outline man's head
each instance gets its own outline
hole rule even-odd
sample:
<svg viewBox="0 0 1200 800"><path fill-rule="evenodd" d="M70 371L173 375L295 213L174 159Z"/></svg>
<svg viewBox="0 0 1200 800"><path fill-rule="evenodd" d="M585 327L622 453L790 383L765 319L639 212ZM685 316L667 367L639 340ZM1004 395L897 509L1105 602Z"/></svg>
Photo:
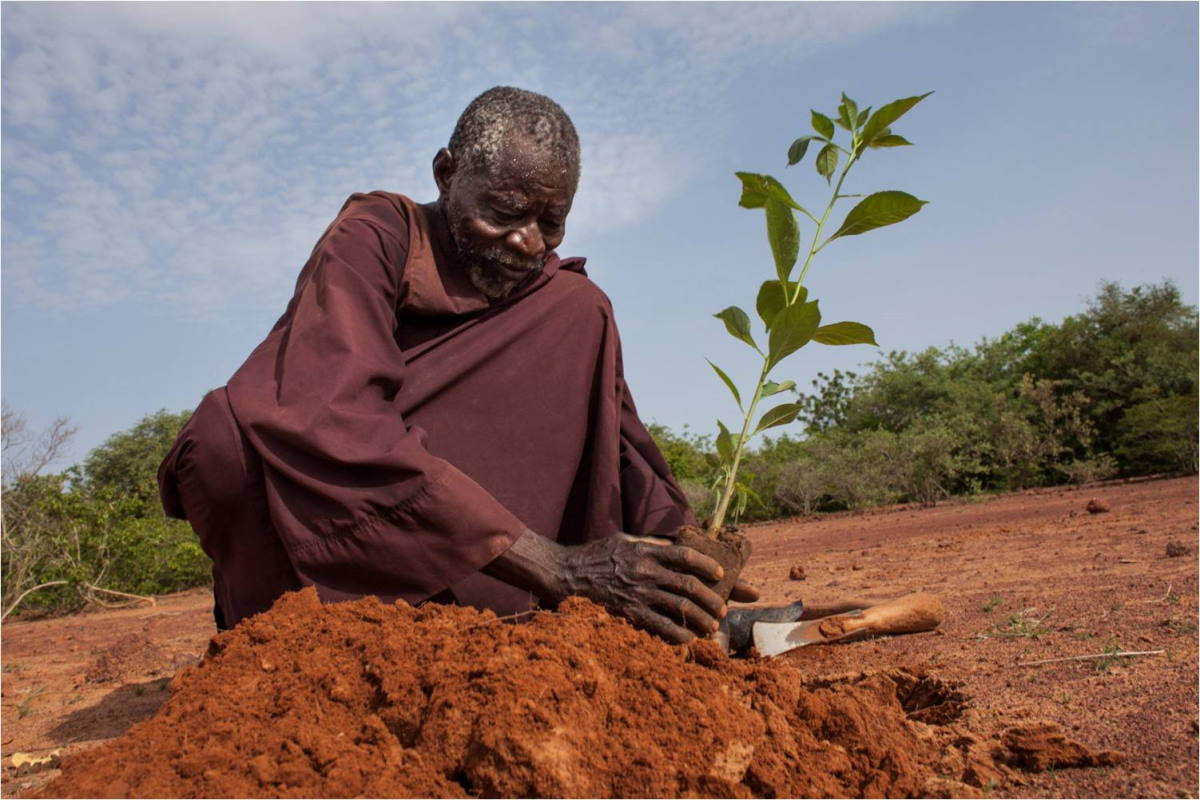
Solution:
<svg viewBox="0 0 1200 800"><path fill-rule="evenodd" d="M439 200L459 255L474 286L492 299L502 298L541 269L546 255L561 243L579 175L580 161L578 137L570 120L561 107L543 95L509 87L496 87L473 99L459 119L448 146L437 153L432 166L440 194Z"/></svg>

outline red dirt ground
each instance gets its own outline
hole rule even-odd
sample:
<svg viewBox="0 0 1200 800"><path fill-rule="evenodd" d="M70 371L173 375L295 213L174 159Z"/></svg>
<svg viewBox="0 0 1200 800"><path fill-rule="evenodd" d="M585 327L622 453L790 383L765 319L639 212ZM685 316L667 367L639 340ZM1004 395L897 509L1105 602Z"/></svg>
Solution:
<svg viewBox="0 0 1200 800"><path fill-rule="evenodd" d="M947 606L947 622L935 633L802 648L779 658L775 665L799 670L810 687L866 672L899 675L927 670L957 686L967 705L952 723L981 742L1004 743L1013 755L1028 747L1030 769L1006 770L991 796L1197 796L1197 498L1195 478L1024 493L926 509L896 509L750 527L755 553L745 575L764 589L764 603L802 598L811 606L886 599L913 591L934 591ZM13 753L77 752L119 735L134 723L152 716L168 696L167 679L182 666L198 661L213 633L208 594L195 592L160 600L156 608L112 611L53 620L7 623L3 629L3 794L28 794L57 774L56 768L12 768ZM1055 732L1037 727L1042 721L1097 752L1115 749L1126 756L1117 766L1033 770ZM1095 659L1023 666L1018 662L1119 650L1165 651L1144 657ZM968 792L947 767L945 792ZM936 783L921 788L894 786L891 791L935 791ZM788 579L794 566L803 566L804 581ZM689 787L693 792L722 793L713 785ZM1087 513L1093 498L1108 512Z"/></svg>

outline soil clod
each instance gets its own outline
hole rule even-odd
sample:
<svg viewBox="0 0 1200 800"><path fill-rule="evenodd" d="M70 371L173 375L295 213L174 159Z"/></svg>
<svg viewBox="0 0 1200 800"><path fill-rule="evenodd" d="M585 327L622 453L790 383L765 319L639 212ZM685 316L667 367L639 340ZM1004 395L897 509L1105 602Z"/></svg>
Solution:
<svg viewBox="0 0 1200 800"><path fill-rule="evenodd" d="M1166 555L1169 557L1178 557L1185 556L1191 553L1191 548L1181 542L1176 540L1172 540L1167 543L1166 548Z"/></svg>
<svg viewBox="0 0 1200 800"><path fill-rule="evenodd" d="M789 580L796 581L802 581L806 580L806 575L805 568L800 564L795 564L790 569L788 575Z"/></svg>
<svg viewBox="0 0 1200 800"><path fill-rule="evenodd" d="M1012 755L1014 763L1024 768L1039 772L1051 768L1082 767L1104 767L1117 765L1125 759L1122 753L1108 750L1097 752L1067 737L1052 723L1009 728L1002 736L1002 743Z"/></svg>
<svg viewBox="0 0 1200 800"><path fill-rule="evenodd" d="M704 530L691 526L683 526L677 532L676 543L680 545L690 547L714 559L720 563L724 571L723 577L709 587L723 600L727 600L743 568L751 555L751 545L748 539L728 526L719 531L713 539Z"/></svg>
<svg viewBox="0 0 1200 800"><path fill-rule="evenodd" d="M1086 506L1087 513L1094 514L1105 513L1109 511L1109 506L1097 499L1094 498L1089 500Z"/></svg>

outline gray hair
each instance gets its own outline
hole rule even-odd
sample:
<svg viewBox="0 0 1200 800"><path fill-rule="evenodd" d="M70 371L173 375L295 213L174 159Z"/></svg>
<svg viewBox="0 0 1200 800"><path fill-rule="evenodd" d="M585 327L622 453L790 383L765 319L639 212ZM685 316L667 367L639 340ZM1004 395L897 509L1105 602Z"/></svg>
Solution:
<svg viewBox="0 0 1200 800"><path fill-rule="evenodd" d="M512 87L500 86L487 90L472 101L460 116L450 139L448 148L458 163L469 171L490 170L497 165L502 144L511 133L523 134L542 154L563 159L579 178L580 148L577 133L569 117L559 105L544 95Z"/></svg>

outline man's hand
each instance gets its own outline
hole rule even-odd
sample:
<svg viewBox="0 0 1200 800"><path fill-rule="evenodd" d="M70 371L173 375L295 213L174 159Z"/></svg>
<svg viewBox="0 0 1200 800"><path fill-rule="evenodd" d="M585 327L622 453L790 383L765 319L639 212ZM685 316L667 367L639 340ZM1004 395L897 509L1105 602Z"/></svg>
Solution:
<svg viewBox="0 0 1200 800"><path fill-rule="evenodd" d="M583 545L563 548L560 554L564 595L581 595L606 607L610 612L627 618L637 626L670 642L683 643L697 636L706 636L718 630L718 620L726 615L725 603L702 582L719 580L724 571L717 562L695 550L654 539L617 535Z"/></svg>
<svg viewBox="0 0 1200 800"><path fill-rule="evenodd" d="M761 594L758 588L743 580L739 579L732 588L729 599L734 602L749 603L755 602L759 599Z"/></svg>
<svg viewBox="0 0 1200 800"><path fill-rule="evenodd" d="M584 596L651 633L673 643L684 643L697 636L706 636L717 630L718 620L726 615L725 603L702 582L719 580L724 571L716 561L690 548L674 545L669 539L617 535L583 545L564 547L528 530L509 549L482 569L486 574L533 592L545 605L553 607L570 595Z"/></svg>

